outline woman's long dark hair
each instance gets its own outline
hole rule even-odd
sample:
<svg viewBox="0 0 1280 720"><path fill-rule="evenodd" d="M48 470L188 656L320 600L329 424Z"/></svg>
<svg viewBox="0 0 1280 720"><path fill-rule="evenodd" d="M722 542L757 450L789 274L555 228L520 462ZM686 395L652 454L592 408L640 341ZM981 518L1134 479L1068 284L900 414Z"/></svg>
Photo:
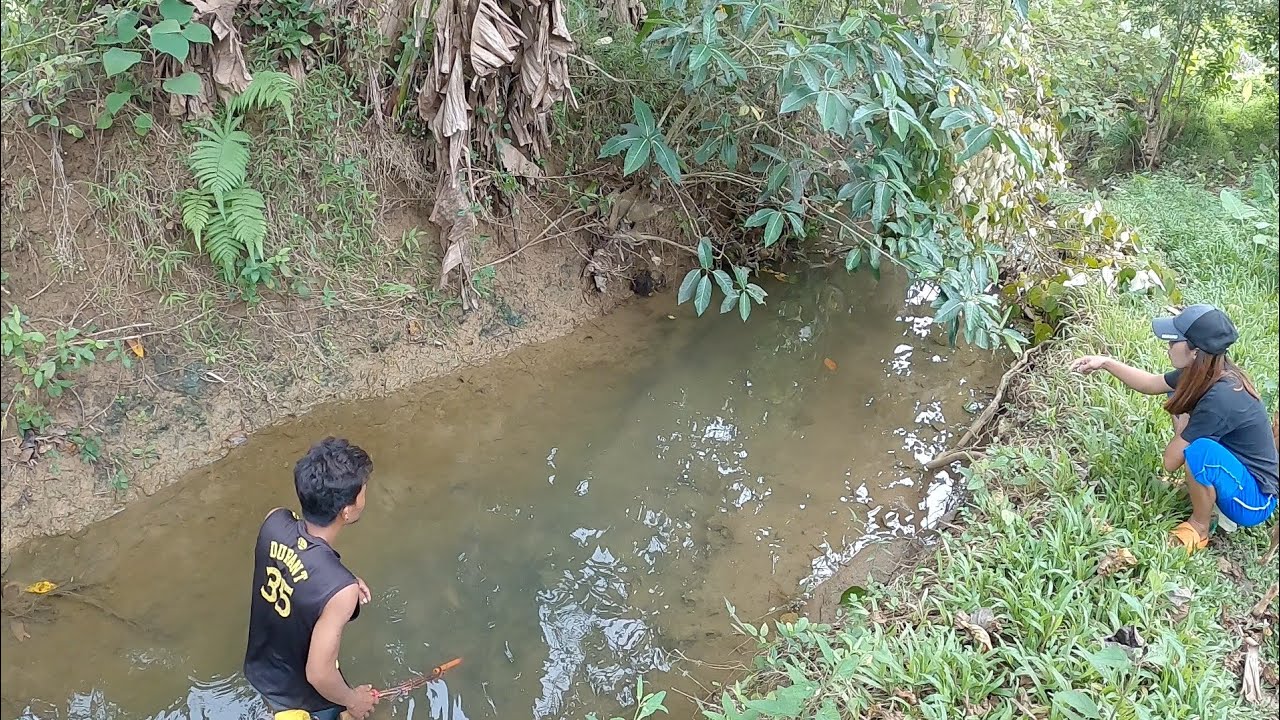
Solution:
<svg viewBox="0 0 1280 720"><path fill-rule="evenodd" d="M1246 373L1232 362L1225 354L1213 355L1203 351L1197 351L1190 365L1183 370L1178 380L1178 385L1171 397L1164 403L1164 408L1171 414L1176 415L1189 413L1199 402L1205 393L1220 379L1227 377L1234 379L1237 391L1245 391L1256 399L1260 399L1260 395Z"/></svg>

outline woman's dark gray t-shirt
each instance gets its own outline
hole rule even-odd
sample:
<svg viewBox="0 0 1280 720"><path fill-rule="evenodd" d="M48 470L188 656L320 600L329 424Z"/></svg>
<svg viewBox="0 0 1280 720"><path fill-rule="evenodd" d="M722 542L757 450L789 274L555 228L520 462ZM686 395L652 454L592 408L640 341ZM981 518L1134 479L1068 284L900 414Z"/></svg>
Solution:
<svg viewBox="0 0 1280 720"><path fill-rule="evenodd" d="M1190 443L1202 438L1214 439L1237 457L1255 479L1264 495L1277 495L1280 482L1280 454L1277 450L1271 424L1262 402L1249 394L1231 378L1222 378L1209 388L1191 412L1188 424L1182 433L1183 439ZM1173 370L1163 376L1170 388L1176 389L1182 370Z"/></svg>

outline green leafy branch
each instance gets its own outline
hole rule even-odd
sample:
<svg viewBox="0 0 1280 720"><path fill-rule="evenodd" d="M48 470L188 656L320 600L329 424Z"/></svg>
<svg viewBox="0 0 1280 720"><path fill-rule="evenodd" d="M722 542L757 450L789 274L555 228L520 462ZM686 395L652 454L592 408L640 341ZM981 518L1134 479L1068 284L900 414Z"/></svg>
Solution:
<svg viewBox="0 0 1280 720"><path fill-rule="evenodd" d="M934 5L906 15L878 3L850 8L842 19L809 27L788 23L783 5L745 0L695 6L664 0L660 4L661 20L643 42L682 82L685 94L664 111L676 120L660 130L648 105L633 97L633 121L602 147L602 158L625 153L625 176L656 163L679 189L705 183L716 187L698 193L724 201L697 220L701 235L724 238L718 252L747 267L815 242L842 254L849 272L867 265L877 275L884 259L939 287L937 306L953 338L959 334L982 347L1021 342L1019 334L1003 330L1006 317L995 294L1003 248L984 234L972 239L970 225L995 222L1015 213L952 204L952 183L980 159L982 172L1007 173L982 182L984 187L1023 180L1045 171L1045 153L1028 137L1026 125L970 67L1002 60L1003 46L992 41L981 54L965 46L964 18L946 6ZM685 282L685 298L705 312L716 277L705 263ZM994 153L1011 155L1020 175L1014 179L1007 166L986 161ZM1026 22L1016 2L1008 22ZM743 292L727 271L728 285Z"/></svg>
<svg viewBox="0 0 1280 720"><path fill-rule="evenodd" d="M651 157L673 182L679 183L681 179L678 157L667 141L657 124L651 107L638 97L632 97L634 122L622 125L622 134L607 141L600 151L600 158L612 157L625 152L623 175L628 176L645 166Z"/></svg>
<svg viewBox="0 0 1280 720"><path fill-rule="evenodd" d="M682 304L692 300L696 313L700 316L709 308L713 293L713 283L719 287L724 296L719 313L724 314L737 307L744 322L749 318L753 303L764 305L767 294L761 287L749 281L749 274L746 268L730 265L731 272L714 267L714 249L710 240L704 237L698 243L697 250L699 265L687 273L678 290L677 303Z"/></svg>

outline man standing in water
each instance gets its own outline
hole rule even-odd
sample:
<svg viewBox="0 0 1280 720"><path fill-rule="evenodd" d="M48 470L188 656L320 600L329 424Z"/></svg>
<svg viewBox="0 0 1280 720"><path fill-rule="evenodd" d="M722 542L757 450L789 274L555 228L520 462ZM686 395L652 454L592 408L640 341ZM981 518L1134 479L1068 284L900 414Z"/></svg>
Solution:
<svg viewBox="0 0 1280 720"><path fill-rule="evenodd" d="M263 695L278 720L335 720L345 714L356 720L364 720L377 702L376 694L368 684L352 689L337 668L342 631L370 598L369 588L343 565L332 545L343 528L359 521L366 502L366 488L373 463L364 451L342 439L328 438L314 445L295 465L294 477L302 518L282 507L269 512L261 526L256 545L248 640L244 666L245 678Z"/></svg>

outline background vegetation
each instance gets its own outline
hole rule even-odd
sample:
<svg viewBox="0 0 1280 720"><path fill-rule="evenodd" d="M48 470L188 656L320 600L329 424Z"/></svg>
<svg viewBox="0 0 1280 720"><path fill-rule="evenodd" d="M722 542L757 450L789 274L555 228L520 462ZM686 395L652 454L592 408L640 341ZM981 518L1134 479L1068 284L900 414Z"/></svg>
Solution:
<svg viewBox="0 0 1280 720"><path fill-rule="evenodd" d="M1163 367L1163 348L1150 337L1148 318L1163 305L1134 294L1116 296L1097 280L1074 293L1065 337L1039 360L1027 381L1010 431L965 476L974 502L962 510L955 531L943 534L933 559L894 583L851 589L844 619L835 627L806 621L738 627L762 649L751 671L704 712L707 718L963 717L1142 718L1195 717L1267 718L1275 713L1274 695L1258 707L1241 700L1241 667L1250 642L1259 646L1272 691L1277 657L1274 598L1257 617L1249 611L1278 576L1275 564L1258 565L1269 541L1269 526L1235 533L1194 556L1167 546L1167 530L1190 509L1177 477L1164 476L1157 453L1172 429L1154 400L1132 393L1109 378L1082 380L1065 369L1077 355L1106 351L1146 367ZM1145 236L1180 269L1188 301L1216 303L1240 319L1239 355L1275 410L1277 339L1275 246L1263 247L1219 205L1218 196L1192 181L1169 174L1131 177L1108 202L1121 218L1146 230ZM1136 629L1145 644L1138 650L1109 639L1124 627ZM1265 169L1257 177L1263 188L1275 188Z"/></svg>
<svg viewBox="0 0 1280 720"><path fill-rule="evenodd" d="M1164 532L1184 503L1159 476L1155 452L1169 425L1152 404L1103 381L1067 377L1065 358L1101 349L1159 366L1145 318L1168 304L1204 300L1222 305L1243 327L1242 359L1276 406L1276 4L1259 0L987 0L820 3L759 0L570 3L344 2L215 3L137 0L108 5L70 0L3 0L0 49L4 140L4 424L21 443L52 428L87 367L135 363L153 342L167 342L269 395L280 382L326 380L267 362L276 343L335 363L355 345L375 352L391 341L371 334L346 345L326 331L338 317L390 317L406 336L421 336L492 297L493 266L477 262L491 233L516 228L520 206L540 208L542 233L515 248L583 233L585 266L598 288L653 266L659 246L689 255L676 300L742 316L767 299L754 276L789 261L873 273L893 262L938 286L937 316L956 340L1015 350L1063 335L1041 361L1022 398L1027 429L1007 434L967 476L974 498L962 533L943 537L936 561L898 583L853 598L842 625L740 623L762 650L750 674L706 710L707 717L1245 717L1235 672L1243 638L1261 638L1266 663L1275 668L1277 643L1241 611L1276 572L1255 567L1260 532L1238 533L1227 550L1187 557L1164 548ZM86 286L98 308L146 303L160 332L132 325L103 329L76 310L32 316L40 290L11 294L10 260L37 262L53 281ZM676 210L677 224L661 237L615 217L619 196L629 189ZM106 240L90 256L76 240L90 229L72 221L76 181L89 185L87 220ZM1147 646L1135 653L1100 641L1126 625L1139 628ZM400 210L435 198L429 227L398 222ZM105 449L71 428L79 453L96 462Z"/></svg>

